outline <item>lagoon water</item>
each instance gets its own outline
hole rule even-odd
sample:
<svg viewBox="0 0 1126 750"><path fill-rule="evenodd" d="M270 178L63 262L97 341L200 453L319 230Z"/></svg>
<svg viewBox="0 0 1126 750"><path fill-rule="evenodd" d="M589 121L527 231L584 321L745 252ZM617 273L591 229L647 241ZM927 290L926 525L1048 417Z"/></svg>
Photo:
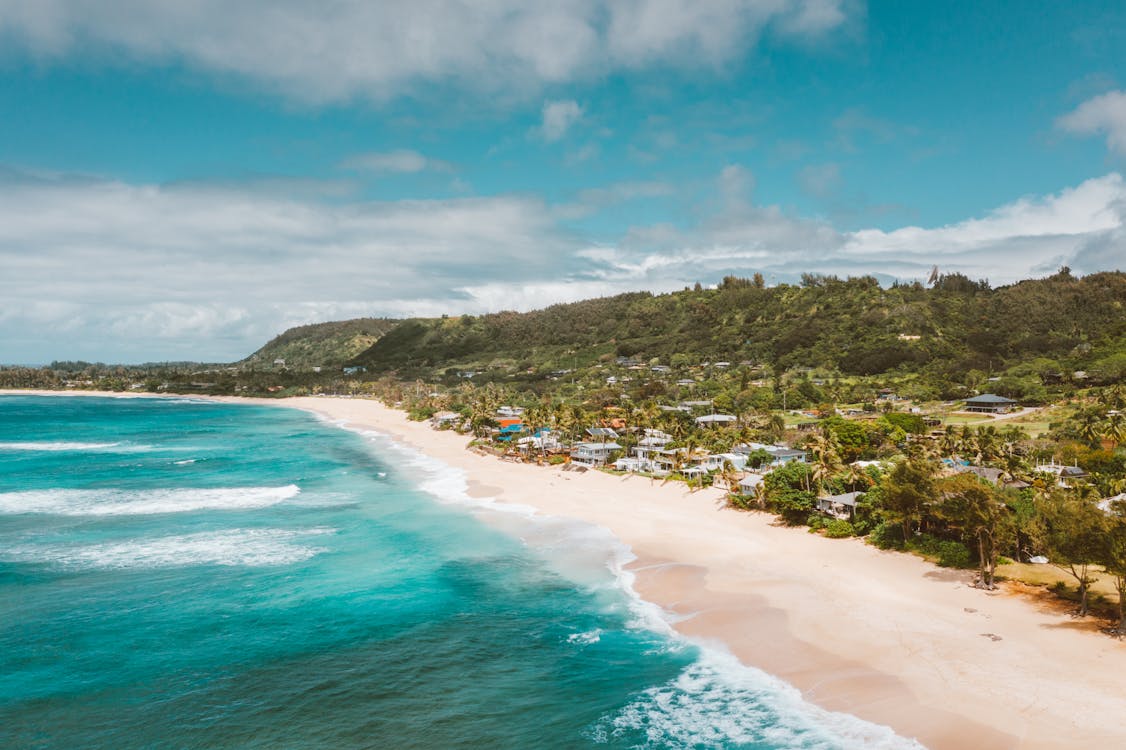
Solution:
<svg viewBox="0 0 1126 750"><path fill-rule="evenodd" d="M630 594L624 552L598 530L469 499L460 474L378 436L349 432L288 409L169 399L0 397L0 748L824 748L909 746L886 729L810 707L790 688L719 653L673 637L659 613Z"/></svg>

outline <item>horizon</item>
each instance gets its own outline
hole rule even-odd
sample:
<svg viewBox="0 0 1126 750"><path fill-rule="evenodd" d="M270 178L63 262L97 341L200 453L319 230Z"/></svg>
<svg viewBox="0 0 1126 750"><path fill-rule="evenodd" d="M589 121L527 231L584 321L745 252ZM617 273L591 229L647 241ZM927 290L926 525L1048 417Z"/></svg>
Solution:
<svg viewBox="0 0 1126 750"><path fill-rule="evenodd" d="M502 0L492 5L340 3L330 17L298 4L200 5L178 10L118 0L91 11L80 5L25 6L0 1L0 230L0 360L237 361L291 326L361 317L411 318L530 309L632 291L671 292L709 279L762 273L769 285L797 281L801 272L925 282L932 266L1000 286L1070 266L1077 275L1122 269L1126 242L1126 6L1096 1L1077 8L958 2L930 8L841 0L613 4L591 0L548 10Z"/></svg>

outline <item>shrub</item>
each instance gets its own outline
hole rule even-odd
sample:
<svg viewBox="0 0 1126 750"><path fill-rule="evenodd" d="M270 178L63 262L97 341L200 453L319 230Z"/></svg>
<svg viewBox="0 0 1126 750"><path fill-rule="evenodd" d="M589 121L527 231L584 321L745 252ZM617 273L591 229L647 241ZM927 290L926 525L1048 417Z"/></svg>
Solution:
<svg viewBox="0 0 1126 750"><path fill-rule="evenodd" d="M808 518L806 522L812 532L825 528L827 519L819 513L813 513Z"/></svg>
<svg viewBox="0 0 1126 750"><path fill-rule="evenodd" d="M868 536L868 538L873 545L880 549L902 549L904 546L904 540L902 526L897 523L886 521L874 527Z"/></svg>
<svg viewBox="0 0 1126 750"><path fill-rule="evenodd" d="M967 568L971 566L971 555L969 550L963 543L955 541L941 541L938 547L938 559L937 563L940 567L963 568Z"/></svg>
<svg viewBox="0 0 1126 750"><path fill-rule="evenodd" d="M843 519L833 519L826 524L826 536L836 539L849 537L853 536L854 532L852 524Z"/></svg>
<svg viewBox="0 0 1126 750"><path fill-rule="evenodd" d="M547 460L548 464L553 466L565 463L568 457L561 455L553 455L549 456Z"/></svg>

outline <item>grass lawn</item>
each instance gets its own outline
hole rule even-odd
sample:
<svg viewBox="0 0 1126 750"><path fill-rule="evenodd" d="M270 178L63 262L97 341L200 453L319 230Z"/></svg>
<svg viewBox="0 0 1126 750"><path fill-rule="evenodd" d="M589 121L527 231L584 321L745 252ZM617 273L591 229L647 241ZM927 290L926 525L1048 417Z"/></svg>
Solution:
<svg viewBox="0 0 1126 750"><path fill-rule="evenodd" d="M998 566L997 574L1013 580L1018 580L1031 585L1040 585L1049 586L1062 581L1071 589L1076 589L1075 579L1060 569L1048 564L1011 563ZM1096 580L1092 585L1090 591L1094 594L1101 594L1111 601L1117 601L1117 595L1113 586L1112 578L1094 571L1093 576Z"/></svg>

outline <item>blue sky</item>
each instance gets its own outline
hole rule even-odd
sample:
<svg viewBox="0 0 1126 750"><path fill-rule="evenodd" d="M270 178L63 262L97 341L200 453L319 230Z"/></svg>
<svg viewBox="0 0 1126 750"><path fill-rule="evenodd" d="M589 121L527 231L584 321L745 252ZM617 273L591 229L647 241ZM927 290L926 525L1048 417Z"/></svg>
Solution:
<svg viewBox="0 0 1126 750"><path fill-rule="evenodd" d="M807 271L924 279L932 265L1004 283L1069 265L1081 272L1120 268L1125 257L1126 7L1122 3L974 2L912 3L835 0L582 0L556 5L497 0L337 3L331 13L302 2L200 2L44 0L34 4L0 1L0 268L0 361L206 359L239 358L287 325L342 317L520 309L632 289L666 290L759 270L777 282Z"/></svg>

